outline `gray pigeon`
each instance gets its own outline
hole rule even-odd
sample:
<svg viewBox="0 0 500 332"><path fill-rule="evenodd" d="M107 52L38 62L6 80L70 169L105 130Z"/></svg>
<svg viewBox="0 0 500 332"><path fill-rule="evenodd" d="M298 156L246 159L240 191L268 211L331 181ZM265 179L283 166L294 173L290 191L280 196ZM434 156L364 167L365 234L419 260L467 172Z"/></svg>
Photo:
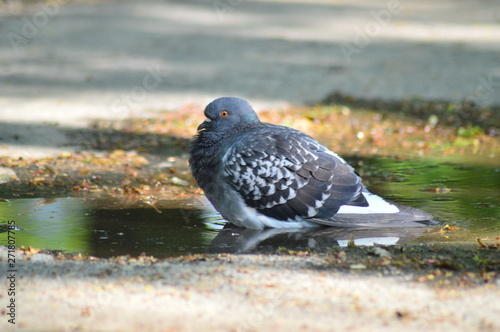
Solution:
<svg viewBox="0 0 500 332"><path fill-rule="evenodd" d="M249 103L239 98L224 97L215 100L206 107L204 113L207 118L198 128L198 133L193 137L189 161L194 178L212 204L226 220L240 227L262 229L267 227L284 228L307 227L321 225L344 227L411 227L437 224L430 215L417 209L387 202L382 198L369 192L364 186L352 167L337 155L306 134L291 128L261 122Z"/></svg>

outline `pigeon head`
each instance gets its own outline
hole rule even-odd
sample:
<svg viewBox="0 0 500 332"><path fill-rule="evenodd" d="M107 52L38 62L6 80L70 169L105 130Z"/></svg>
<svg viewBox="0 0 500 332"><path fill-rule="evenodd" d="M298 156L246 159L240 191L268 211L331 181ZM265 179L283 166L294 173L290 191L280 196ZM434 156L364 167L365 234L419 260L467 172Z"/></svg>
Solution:
<svg viewBox="0 0 500 332"><path fill-rule="evenodd" d="M205 109L204 113L207 118L198 128L198 131L225 133L229 133L245 129L254 126L260 122L258 116L249 103L242 99L231 97L222 97L211 102Z"/></svg>

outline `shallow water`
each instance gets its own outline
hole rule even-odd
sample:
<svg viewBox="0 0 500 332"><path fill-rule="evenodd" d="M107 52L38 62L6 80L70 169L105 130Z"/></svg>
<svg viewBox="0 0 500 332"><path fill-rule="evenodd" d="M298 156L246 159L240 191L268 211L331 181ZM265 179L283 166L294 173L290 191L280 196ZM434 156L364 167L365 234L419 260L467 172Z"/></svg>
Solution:
<svg viewBox="0 0 500 332"><path fill-rule="evenodd" d="M14 240L17 247L21 246L83 253L99 257L108 257L128 254L134 256L143 253L160 257L209 252L274 252L281 247L297 250L306 248L327 249L332 246L346 246L350 239L361 245L408 243L435 243L450 242L473 243L478 236L486 241L500 237L500 170L498 165L480 166L469 160L465 163L457 161L375 159L365 161L357 168L371 190L393 201L422 209L430 213L439 221L459 228L449 232L429 232L428 228L379 230L322 228L299 231L269 230L260 231L224 228L224 220L201 199L172 200L156 202L157 210L144 202L118 197L99 197L47 199L41 198L12 200L0 203L0 219L5 229L5 222L15 220ZM0 233L0 244L8 244L7 232Z"/></svg>

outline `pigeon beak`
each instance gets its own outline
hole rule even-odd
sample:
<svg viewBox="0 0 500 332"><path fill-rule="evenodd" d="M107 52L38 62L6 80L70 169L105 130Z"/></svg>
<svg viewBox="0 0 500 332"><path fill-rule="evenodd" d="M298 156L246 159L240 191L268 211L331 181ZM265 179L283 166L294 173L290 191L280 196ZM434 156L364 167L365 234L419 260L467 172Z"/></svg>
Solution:
<svg viewBox="0 0 500 332"><path fill-rule="evenodd" d="M208 118L203 122L201 123L197 129L197 131L199 131L207 129L208 124L212 121L212 120Z"/></svg>

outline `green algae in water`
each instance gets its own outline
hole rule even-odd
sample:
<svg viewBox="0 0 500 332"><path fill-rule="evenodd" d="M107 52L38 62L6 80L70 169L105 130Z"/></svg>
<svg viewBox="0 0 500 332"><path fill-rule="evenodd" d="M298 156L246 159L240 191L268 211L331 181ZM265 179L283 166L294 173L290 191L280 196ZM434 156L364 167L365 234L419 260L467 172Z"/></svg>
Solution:
<svg viewBox="0 0 500 332"><path fill-rule="evenodd" d="M164 257L206 252L214 248L214 240L217 244L216 250L225 247L224 241L240 242L245 237L251 243L265 238L266 252L274 252L285 243L289 248L318 242L318 234L325 231L303 233L275 234L268 231L245 232L236 230L219 231L224 222L218 214L206 210L203 204L186 205L186 201L176 200L156 204L156 209L135 199L128 200L126 196L120 200L99 197L93 198L17 199L0 202L0 223L15 219L18 229L15 233L16 246L31 246L36 248L78 252L100 257L127 255L137 256L143 253L160 257ZM456 227L458 231L441 231L437 228L423 229L421 233L410 232L403 234L388 230L386 240L399 238L413 244L446 242L476 244L476 236L486 241L495 241L500 235L500 168L493 162L489 165L474 164L470 159L465 164L452 161L419 159L407 160L380 158L359 161L363 165L356 167L370 190L392 201L421 209L433 215L435 219ZM364 231L328 231L332 236L328 237L327 246L340 246L354 235L364 234ZM363 236L378 243L384 234L376 233ZM7 245L7 233L0 233L0 244ZM235 249L234 243L225 246L239 252L246 250L243 245Z"/></svg>
<svg viewBox="0 0 500 332"><path fill-rule="evenodd" d="M381 171L367 177L373 184L370 189L392 201L422 209L432 214L434 218L448 224L458 227L460 231L448 235L440 239L469 242L478 237L493 239L500 237L500 165L488 165L484 166L476 165L470 161L465 165L447 161L432 160L399 160L387 158L370 160L370 167ZM474 155L468 158L474 159Z"/></svg>

